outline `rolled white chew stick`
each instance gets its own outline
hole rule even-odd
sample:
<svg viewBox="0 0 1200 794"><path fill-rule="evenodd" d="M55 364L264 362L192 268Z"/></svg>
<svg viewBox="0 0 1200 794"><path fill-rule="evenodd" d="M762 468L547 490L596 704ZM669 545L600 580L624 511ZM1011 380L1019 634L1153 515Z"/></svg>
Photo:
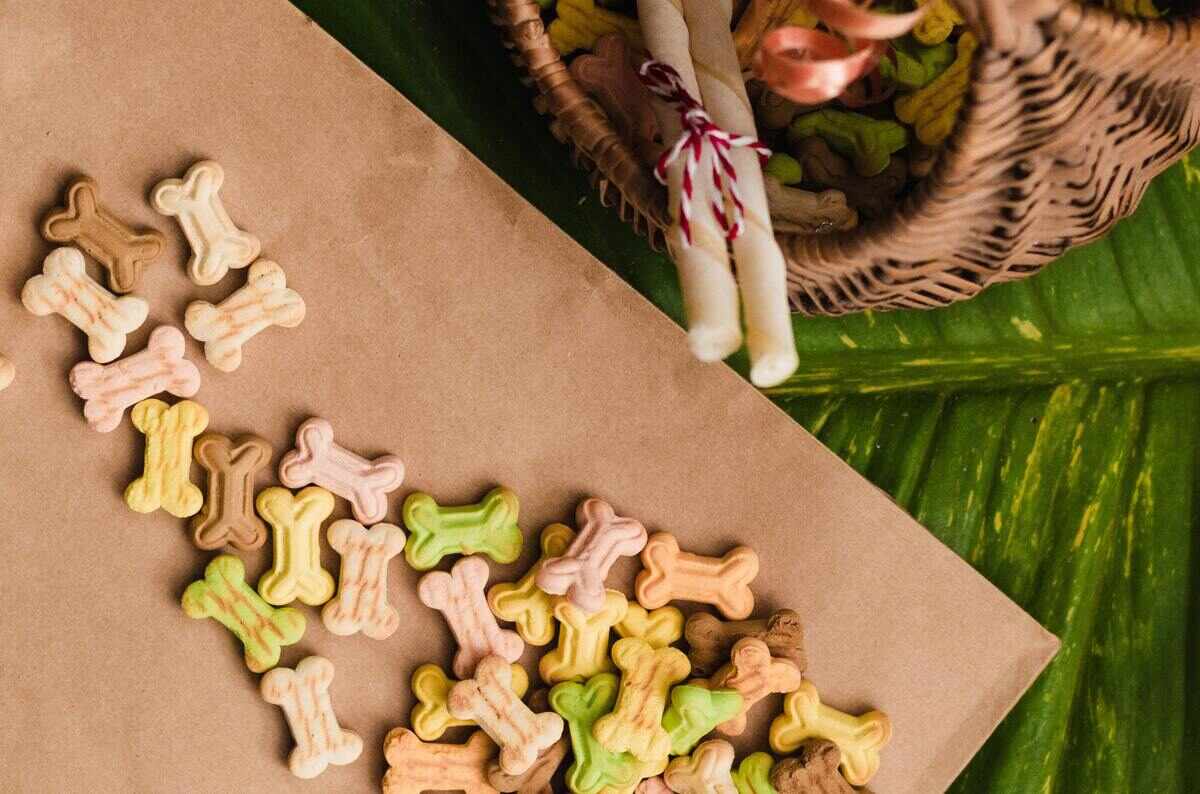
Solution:
<svg viewBox="0 0 1200 794"><path fill-rule="evenodd" d="M732 243L746 322L747 344L751 362L751 381L759 387L778 385L795 371L798 361L788 301L785 259L774 237L758 154L749 148L735 148L728 155L737 173L737 182L744 207L745 231ZM732 10L731 0L682 0L694 69L705 108L716 125L734 135L757 136L751 104L746 92L730 27Z"/></svg>
<svg viewBox="0 0 1200 794"><path fill-rule="evenodd" d="M667 234L667 242L677 267L686 310L690 346L696 358L708 362L722 360L740 348L742 343L738 289L731 270L725 235L708 206L709 197L715 194L712 178L713 157L707 146L694 175L694 196L690 226L692 235L691 247L685 246L679 220L684 158L679 158L668 168L668 187L672 224ZM700 94L689 48L688 30L678 6L670 0L638 0L639 18L647 48L652 57L677 69L688 92L698 98ZM656 99L654 107L663 139L670 146L682 133L678 111Z"/></svg>

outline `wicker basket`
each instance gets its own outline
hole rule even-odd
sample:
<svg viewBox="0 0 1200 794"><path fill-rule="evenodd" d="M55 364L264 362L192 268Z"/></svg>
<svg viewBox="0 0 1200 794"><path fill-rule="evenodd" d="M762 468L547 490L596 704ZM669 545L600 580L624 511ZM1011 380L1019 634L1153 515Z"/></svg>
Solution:
<svg viewBox="0 0 1200 794"><path fill-rule="evenodd" d="M1097 7L1053 0L958 0L968 22L983 44L973 66L973 81L958 124L934 168L889 218L848 231L821 235L778 235L788 261L790 295L798 311L836 315L871 308L931 308L972 297L988 285L1029 276L1070 248L1095 239L1135 209L1150 181L1200 141L1200 18L1145 21L1121 17ZM535 0L491 0L493 17L538 90L535 107L552 115L551 131L570 146L577 163L591 170L602 200L659 248L668 219L666 192L620 138L608 119L575 81L548 39Z"/></svg>

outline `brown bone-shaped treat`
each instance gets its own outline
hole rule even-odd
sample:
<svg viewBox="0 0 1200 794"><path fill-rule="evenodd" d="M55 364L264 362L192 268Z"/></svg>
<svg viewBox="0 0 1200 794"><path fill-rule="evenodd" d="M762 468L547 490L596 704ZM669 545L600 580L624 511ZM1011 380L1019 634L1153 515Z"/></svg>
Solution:
<svg viewBox="0 0 1200 794"><path fill-rule="evenodd" d="M142 271L162 254L165 243L163 235L159 231L137 232L99 204L97 183L89 177L80 177L69 186L66 197L66 206L53 209L42 221L42 235L50 242L76 245L99 262L108 272L108 283L115 293L122 294L132 292L140 282Z"/></svg>
<svg viewBox="0 0 1200 794"><path fill-rule="evenodd" d="M599 103L615 126L623 140L635 148L643 162L652 163L657 157L659 147L655 142L659 133L649 91L637 76L635 59L624 36L614 33L598 38L592 54L579 55L571 64L570 71L577 82Z"/></svg>
<svg viewBox="0 0 1200 794"><path fill-rule="evenodd" d="M207 496L201 512L192 520L193 544L204 550L217 549L229 544L240 550L256 549L263 545L267 536L267 527L254 510L254 485L256 474L270 463L273 447L266 441L254 435L241 436L236 442L220 434L206 432L192 445L195 461L208 472Z"/></svg>
<svg viewBox="0 0 1200 794"><path fill-rule="evenodd" d="M830 741L814 739L804 742L799 748L795 756L780 761L772 769L769 781L780 794L853 794L854 790L844 778L838 768L841 761L841 754L836 744Z"/></svg>
<svg viewBox="0 0 1200 794"><path fill-rule="evenodd" d="M423 742L412 732L404 728L395 728L385 737L384 748L385 758L390 767L382 781L382 794L421 794L428 791L459 791L468 794L499 794L485 779L485 769L488 762L495 754L497 748L483 731L474 732L465 744L431 743Z"/></svg>
<svg viewBox="0 0 1200 794"><path fill-rule="evenodd" d="M705 612L697 612L689 618L685 627L685 637L689 646L689 657L693 666L693 673L699 675L712 675L728 658L732 647L740 639L750 637L762 640L770 650L772 656L789 659L795 663L802 674L806 668L806 658L803 626L798 613L789 609L782 609L765 619L727 622Z"/></svg>
<svg viewBox="0 0 1200 794"><path fill-rule="evenodd" d="M802 140L796 147L795 154L802 164L805 180L844 192L848 204L859 211L865 218L872 219L883 217L895 207L899 194L905 185L908 177L908 166L903 157L893 156L887 168L876 176L864 177L858 174L848 160L832 150L824 140L814 136Z"/></svg>
<svg viewBox="0 0 1200 794"><path fill-rule="evenodd" d="M504 772L498 759L489 760L486 776L489 784L499 791L514 794L554 794L552 780L570 749L570 738L564 735L554 744L544 750L530 768L520 775L512 775Z"/></svg>

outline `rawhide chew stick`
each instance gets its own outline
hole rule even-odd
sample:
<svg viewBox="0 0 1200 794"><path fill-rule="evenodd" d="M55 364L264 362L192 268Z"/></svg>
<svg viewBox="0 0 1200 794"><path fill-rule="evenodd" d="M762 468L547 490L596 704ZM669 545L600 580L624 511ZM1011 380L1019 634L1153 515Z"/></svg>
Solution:
<svg viewBox="0 0 1200 794"><path fill-rule="evenodd" d="M747 345L751 362L750 380L760 388L779 384L796 370L798 360L788 301L786 265L772 228L759 155L753 148L732 148L727 155L738 175L727 182L726 203L742 201L745 230L731 240L745 318ZM683 9L690 35L691 51L701 95L714 123L733 135L757 137L753 113L745 88L730 27L732 9L730 0L684 0Z"/></svg>
<svg viewBox="0 0 1200 794"><path fill-rule="evenodd" d="M684 190L684 162L678 158L667 168L667 183L672 223L665 237L677 267L687 315L689 342L693 354L702 361L719 361L735 352L742 344L737 286L731 270L724 232L706 206L697 206L693 212L689 204L681 201ZM639 18L647 48L655 59L672 67L678 72L684 88L695 98L701 95L692 64L687 27L679 8L670 0L638 0ZM663 101L654 101L653 105L663 139L669 145L680 137L683 131L678 111ZM705 148L692 175L693 191L702 198L716 195L712 177L713 153Z"/></svg>

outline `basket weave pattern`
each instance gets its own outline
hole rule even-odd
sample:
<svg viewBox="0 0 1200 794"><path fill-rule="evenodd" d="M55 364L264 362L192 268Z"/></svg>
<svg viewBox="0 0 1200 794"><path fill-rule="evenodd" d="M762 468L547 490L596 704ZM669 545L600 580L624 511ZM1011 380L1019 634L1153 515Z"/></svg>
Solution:
<svg viewBox="0 0 1200 794"><path fill-rule="evenodd" d="M983 44L974 63L972 83L958 124L933 171L888 218L849 231L822 235L778 235L788 261L790 294L795 308L806 313L839 314L871 308L930 308L969 298L991 284L1029 276L1072 247L1097 238L1136 207L1150 181L1200 141L1200 19L1139 20L1118 16L1097 7L1046 0L960 0L959 4ZM506 42L539 91L534 106L552 116L551 131L570 146L577 163L591 171L601 199L659 248L669 221L666 192L573 78L549 41L535 0L491 0L494 21L505 31Z"/></svg>

